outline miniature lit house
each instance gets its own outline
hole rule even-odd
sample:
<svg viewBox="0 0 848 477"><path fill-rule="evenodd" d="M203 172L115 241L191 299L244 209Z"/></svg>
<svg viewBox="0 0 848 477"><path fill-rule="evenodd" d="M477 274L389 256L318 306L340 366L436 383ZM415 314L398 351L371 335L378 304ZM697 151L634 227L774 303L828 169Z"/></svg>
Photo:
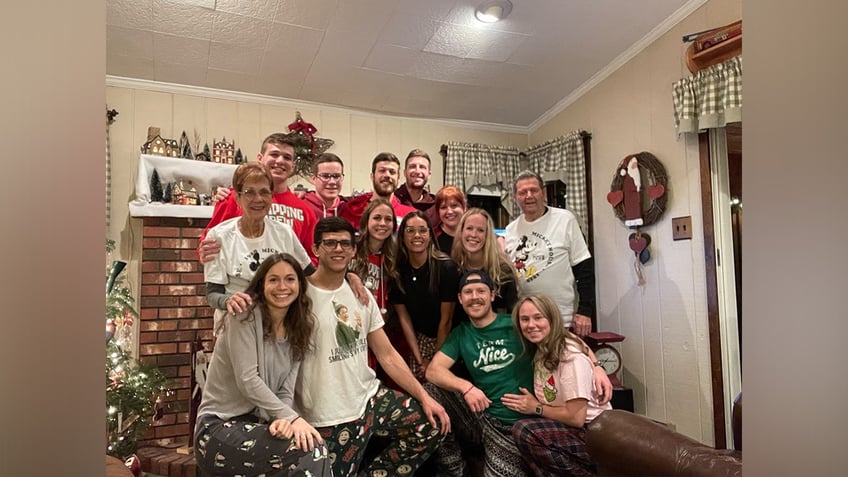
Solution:
<svg viewBox="0 0 848 477"><path fill-rule="evenodd" d="M141 152L144 154L148 154L172 157L179 157L179 148L178 141L173 139L164 139L160 134L160 128L156 127L148 127L148 133L147 140L141 147Z"/></svg>
<svg viewBox="0 0 848 477"><path fill-rule="evenodd" d="M196 189L190 181L181 180L174 185L172 193L172 199L174 204L185 205L199 205L199 197Z"/></svg>
<svg viewBox="0 0 848 477"><path fill-rule="evenodd" d="M228 164L235 164L235 151L234 142L227 142L225 137L220 141L213 140L212 162Z"/></svg>

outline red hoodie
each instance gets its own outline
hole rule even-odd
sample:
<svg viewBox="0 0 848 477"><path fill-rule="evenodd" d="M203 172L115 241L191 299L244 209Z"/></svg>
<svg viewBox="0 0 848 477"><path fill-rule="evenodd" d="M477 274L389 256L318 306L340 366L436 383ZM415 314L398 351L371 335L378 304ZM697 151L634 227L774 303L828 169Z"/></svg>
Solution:
<svg viewBox="0 0 848 477"><path fill-rule="evenodd" d="M343 203L345 203L348 199L342 196L338 196L333 207L325 207L323 200L319 197L315 191L309 191L304 195L302 200L309 206L310 206L317 220L327 217L335 216L339 215L339 209Z"/></svg>
<svg viewBox="0 0 848 477"><path fill-rule="evenodd" d="M359 230L360 221L365 209L373 196L373 192L369 192L351 198L346 202L339 206L338 214L350 222L356 230ZM418 210L413 207L402 204L393 194L392 196L391 203L396 215L396 220L398 227L406 214Z"/></svg>

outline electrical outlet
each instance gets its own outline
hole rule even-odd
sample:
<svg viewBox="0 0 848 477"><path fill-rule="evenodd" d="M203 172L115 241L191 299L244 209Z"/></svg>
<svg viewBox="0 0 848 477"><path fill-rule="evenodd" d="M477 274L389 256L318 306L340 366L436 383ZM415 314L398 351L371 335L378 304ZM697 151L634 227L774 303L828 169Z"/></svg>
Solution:
<svg viewBox="0 0 848 477"><path fill-rule="evenodd" d="M691 216L672 218L673 236L673 240L687 240L692 239L692 227Z"/></svg>

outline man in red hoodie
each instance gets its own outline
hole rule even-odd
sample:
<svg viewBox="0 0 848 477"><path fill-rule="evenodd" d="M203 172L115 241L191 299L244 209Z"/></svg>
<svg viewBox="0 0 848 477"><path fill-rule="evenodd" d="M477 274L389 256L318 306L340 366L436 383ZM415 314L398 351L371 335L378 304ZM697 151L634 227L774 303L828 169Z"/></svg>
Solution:
<svg viewBox="0 0 848 477"><path fill-rule="evenodd" d="M333 216L337 216L340 205L348 200L340 194L344 179L344 164L338 156L332 153L323 153L318 156L313 164L311 178L316 190L307 192L302 197L305 203L310 206L317 219Z"/></svg>
<svg viewBox="0 0 848 477"><path fill-rule="evenodd" d="M313 232L317 220L312 210L307 204L292 193L288 185L288 180L294 174L296 140L282 133L273 133L264 140L257 158L258 162L265 164L271 171L274 182L273 201L269 214L272 219L290 225L303 246L312 256ZM217 198L220 200L216 203L213 215L199 240L198 252L200 261L204 264L210 256L219 253L220 245L217 241L205 239L208 230L227 219L240 216L242 212L235 199L235 195L223 188L218 191Z"/></svg>
<svg viewBox="0 0 848 477"><path fill-rule="evenodd" d="M400 160L392 153L384 152L377 155L372 162L371 178L373 191L353 197L339 207L339 215L347 220L358 230L362 215L369 202L375 197L380 197L390 201L395 212L398 226L405 215L416 210L414 207L404 205L395 197L394 193L397 188L400 166Z"/></svg>

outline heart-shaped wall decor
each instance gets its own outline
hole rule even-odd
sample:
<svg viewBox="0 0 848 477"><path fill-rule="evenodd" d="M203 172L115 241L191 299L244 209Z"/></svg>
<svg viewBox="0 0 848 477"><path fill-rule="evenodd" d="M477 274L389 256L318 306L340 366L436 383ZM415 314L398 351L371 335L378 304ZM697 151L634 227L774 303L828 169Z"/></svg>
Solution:
<svg viewBox="0 0 848 477"><path fill-rule="evenodd" d="M615 190L617 191L612 191L607 194L607 201L614 207L621 203L623 200L624 193L620 190Z"/></svg>
<svg viewBox="0 0 848 477"><path fill-rule="evenodd" d="M653 200L655 200L664 195L665 191L665 187L661 184L655 184L647 187L646 192L649 197Z"/></svg>

